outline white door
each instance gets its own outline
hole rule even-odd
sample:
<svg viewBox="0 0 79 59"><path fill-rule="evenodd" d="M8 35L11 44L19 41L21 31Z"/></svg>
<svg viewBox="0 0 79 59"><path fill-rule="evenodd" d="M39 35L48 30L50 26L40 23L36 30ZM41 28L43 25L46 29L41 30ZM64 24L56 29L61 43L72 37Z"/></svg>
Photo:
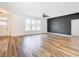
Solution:
<svg viewBox="0 0 79 59"><path fill-rule="evenodd" d="M71 20L71 34L77 36L79 36L79 19L74 19L76 20Z"/></svg>

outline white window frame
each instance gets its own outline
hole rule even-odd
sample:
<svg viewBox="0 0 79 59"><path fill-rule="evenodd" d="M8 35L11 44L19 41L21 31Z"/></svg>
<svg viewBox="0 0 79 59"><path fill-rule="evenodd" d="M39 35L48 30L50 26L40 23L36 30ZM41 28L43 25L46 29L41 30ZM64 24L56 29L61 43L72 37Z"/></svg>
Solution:
<svg viewBox="0 0 79 59"><path fill-rule="evenodd" d="M8 22L8 19L5 17L0 17L0 26L6 26Z"/></svg>
<svg viewBox="0 0 79 59"><path fill-rule="evenodd" d="M41 31L41 24L41 20L32 19L26 19L25 22L25 31L37 31ZM27 24L26 24L28 20L31 21ZM31 28L35 27L35 29L34 30ZM39 27L40 29L38 30L37 27ZM39 24L37 23L39 20ZM26 29L29 28L29 30ZM36 23L33 23L34 22Z"/></svg>

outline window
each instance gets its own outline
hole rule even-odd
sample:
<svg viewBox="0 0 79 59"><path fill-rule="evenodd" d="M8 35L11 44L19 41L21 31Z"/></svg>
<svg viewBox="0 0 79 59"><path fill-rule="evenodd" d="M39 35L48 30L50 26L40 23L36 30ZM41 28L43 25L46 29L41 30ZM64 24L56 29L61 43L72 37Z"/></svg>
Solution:
<svg viewBox="0 0 79 59"><path fill-rule="evenodd" d="M4 26L8 24L4 21L0 21L0 26Z"/></svg>
<svg viewBox="0 0 79 59"><path fill-rule="evenodd" d="M7 24L7 18L5 17L0 17L0 26L6 26Z"/></svg>
<svg viewBox="0 0 79 59"><path fill-rule="evenodd" d="M32 19L26 19L25 22L25 30L28 31L40 31L41 29L41 20L36 20L34 19L30 20Z"/></svg>

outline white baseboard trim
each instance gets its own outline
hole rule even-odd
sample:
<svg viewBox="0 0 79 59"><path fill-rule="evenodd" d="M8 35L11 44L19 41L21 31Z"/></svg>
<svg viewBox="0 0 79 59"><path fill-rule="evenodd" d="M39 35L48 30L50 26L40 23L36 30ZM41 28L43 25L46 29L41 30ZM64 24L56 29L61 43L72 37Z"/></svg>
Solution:
<svg viewBox="0 0 79 59"><path fill-rule="evenodd" d="M50 34L57 35L69 37L72 37L72 35L61 34L57 33L47 32Z"/></svg>
<svg viewBox="0 0 79 59"><path fill-rule="evenodd" d="M25 36L30 36L34 35L45 34L49 32L44 32L46 33L36 33L32 34L20 35L24 37Z"/></svg>

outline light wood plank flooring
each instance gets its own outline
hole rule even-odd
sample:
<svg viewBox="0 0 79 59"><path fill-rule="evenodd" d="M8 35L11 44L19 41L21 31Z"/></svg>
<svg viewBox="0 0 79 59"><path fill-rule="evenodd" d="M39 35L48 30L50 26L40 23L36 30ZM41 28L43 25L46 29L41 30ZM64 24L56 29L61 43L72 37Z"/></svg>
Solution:
<svg viewBox="0 0 79 59"><path fill-rule="evenodd" d="M3 57L13 57L11 56L20 57L74 57L79 56L79 37L69 37L57 35L47 34L40 34L38 35L27 36L21 37L0 37L0 56Z"/></svg>

